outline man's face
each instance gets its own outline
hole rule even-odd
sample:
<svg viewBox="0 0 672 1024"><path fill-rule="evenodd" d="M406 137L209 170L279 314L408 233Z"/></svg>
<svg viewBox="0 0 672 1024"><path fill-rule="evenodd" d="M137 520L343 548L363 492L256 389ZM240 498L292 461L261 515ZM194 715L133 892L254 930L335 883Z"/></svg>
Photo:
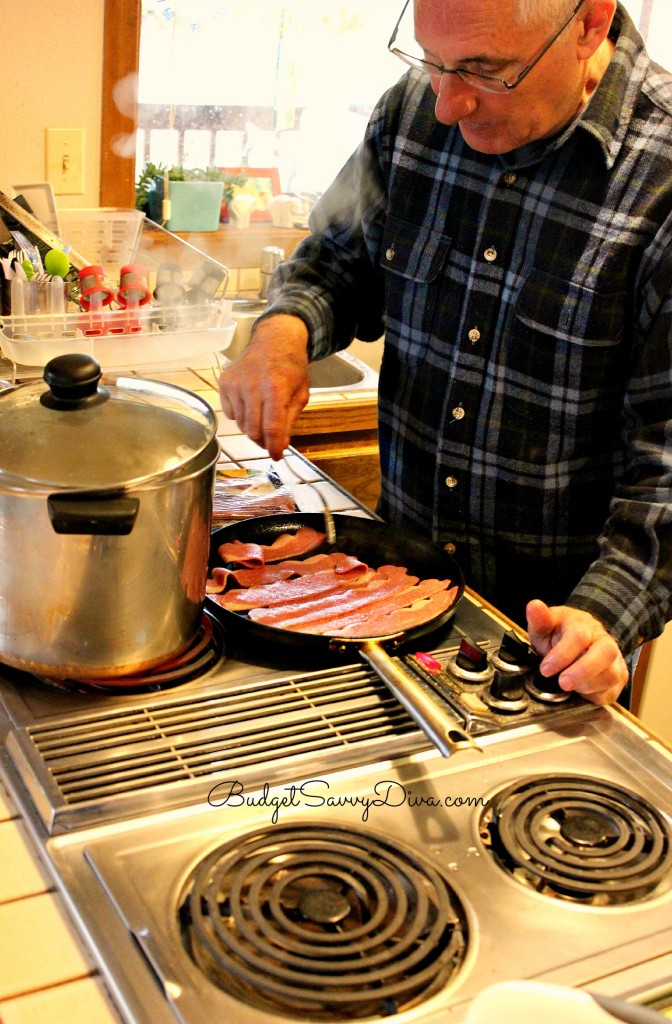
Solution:
<svg viewBox="0 0 672 1024"><path fill-rule="evenodd" d="M577 55L577 21L572 21L519 86L505 95L484 92L454 75L432 76L430 82L437 97L435 109L437 119L444 124L458 124L464 139L473 149L485 153L504 153L554 133L578 113L582 106L582 64ZM558 26L537 23L522 25L516 20L514 0L415 0L415 35L427 59L450 69L460 68L513 81L540 51Z"/></svg>

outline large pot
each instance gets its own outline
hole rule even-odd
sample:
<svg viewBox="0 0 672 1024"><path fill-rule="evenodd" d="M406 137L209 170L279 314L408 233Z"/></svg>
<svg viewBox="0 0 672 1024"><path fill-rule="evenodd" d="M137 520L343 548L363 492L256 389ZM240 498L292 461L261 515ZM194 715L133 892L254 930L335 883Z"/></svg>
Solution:
<svg viewBox="0 0 672 1024"><path fill-rule="evenodd" d="M51 677L105 678L143 671L161 663L187 646L198 632L205 594L215 465L218 455L215 414L206 402L182 388L129 376L101 376L100 366L88 356L73 355L54 358L45 368L43 379L0 392L0 660L19 668Z"/></svg>

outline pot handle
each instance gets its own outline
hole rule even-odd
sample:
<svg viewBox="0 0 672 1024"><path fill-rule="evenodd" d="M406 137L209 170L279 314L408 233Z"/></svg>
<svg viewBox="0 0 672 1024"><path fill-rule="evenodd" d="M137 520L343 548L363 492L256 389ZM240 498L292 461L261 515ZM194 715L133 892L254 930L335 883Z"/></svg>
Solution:
<svg viewBox="0 0 672 1024"><path fill-rule="evenodd" d="M133 529L139 508L139 499L117 495L109 496L76 495L70 494L65 496L59 495L50 495L47 500L49 515L53 529L58 534L113 535L128 535Z"/></svg>
<svg viewBox="0 0 672 1024"><path fill-rule="evenodd" d="M444 757L448 757L460 749L469 748L480 751L480 747L471 735L465 731L456 718L424 692L418 681L402 668L400 664L394 661L377 641L366 641L359 648L359 653L378 675Z"/></svg>

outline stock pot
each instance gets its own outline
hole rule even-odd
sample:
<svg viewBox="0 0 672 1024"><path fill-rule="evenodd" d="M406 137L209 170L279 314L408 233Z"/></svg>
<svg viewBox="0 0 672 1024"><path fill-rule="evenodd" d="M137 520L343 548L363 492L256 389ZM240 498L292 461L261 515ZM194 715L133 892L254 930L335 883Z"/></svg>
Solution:
<svg viewBox="0 0 672 1024"><path fill-rule="evenodd" d="M188 646L198 631L205 595L214 475L218 452L215 414L206 402L182 388L129 376L103 376L98 362L85 355L63 355L48 362L42 378L0 392L0 660L15 667L50 677L103 678L142 672L163 662Z"/></svg>

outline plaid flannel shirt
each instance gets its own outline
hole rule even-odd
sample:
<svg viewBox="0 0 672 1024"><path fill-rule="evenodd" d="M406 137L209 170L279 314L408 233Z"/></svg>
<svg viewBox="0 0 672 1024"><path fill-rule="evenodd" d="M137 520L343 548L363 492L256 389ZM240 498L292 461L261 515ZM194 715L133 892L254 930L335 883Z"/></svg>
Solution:
<svg viewBox="0 0 672 1024"><path fill-rule="evenodd" d="M310 235L274 277L269 311L298 314L309 328L312 359L348 345L354 335L368 341L386 333L379 389L379 435L382 477L381 517L454 546L469 585L522 624L525 602L533 597L586 609L602 621L628 654L640 640L658 635L670 615L672 568L672 76L651 62L627 13L619 6L611 32L617 48L602 80L582 114L559 135L498 157L471 151L456 126L444 126L434 118L434 96L425 77L411 70L383 97L372 115L364 142L314 210Z"/></svg>

